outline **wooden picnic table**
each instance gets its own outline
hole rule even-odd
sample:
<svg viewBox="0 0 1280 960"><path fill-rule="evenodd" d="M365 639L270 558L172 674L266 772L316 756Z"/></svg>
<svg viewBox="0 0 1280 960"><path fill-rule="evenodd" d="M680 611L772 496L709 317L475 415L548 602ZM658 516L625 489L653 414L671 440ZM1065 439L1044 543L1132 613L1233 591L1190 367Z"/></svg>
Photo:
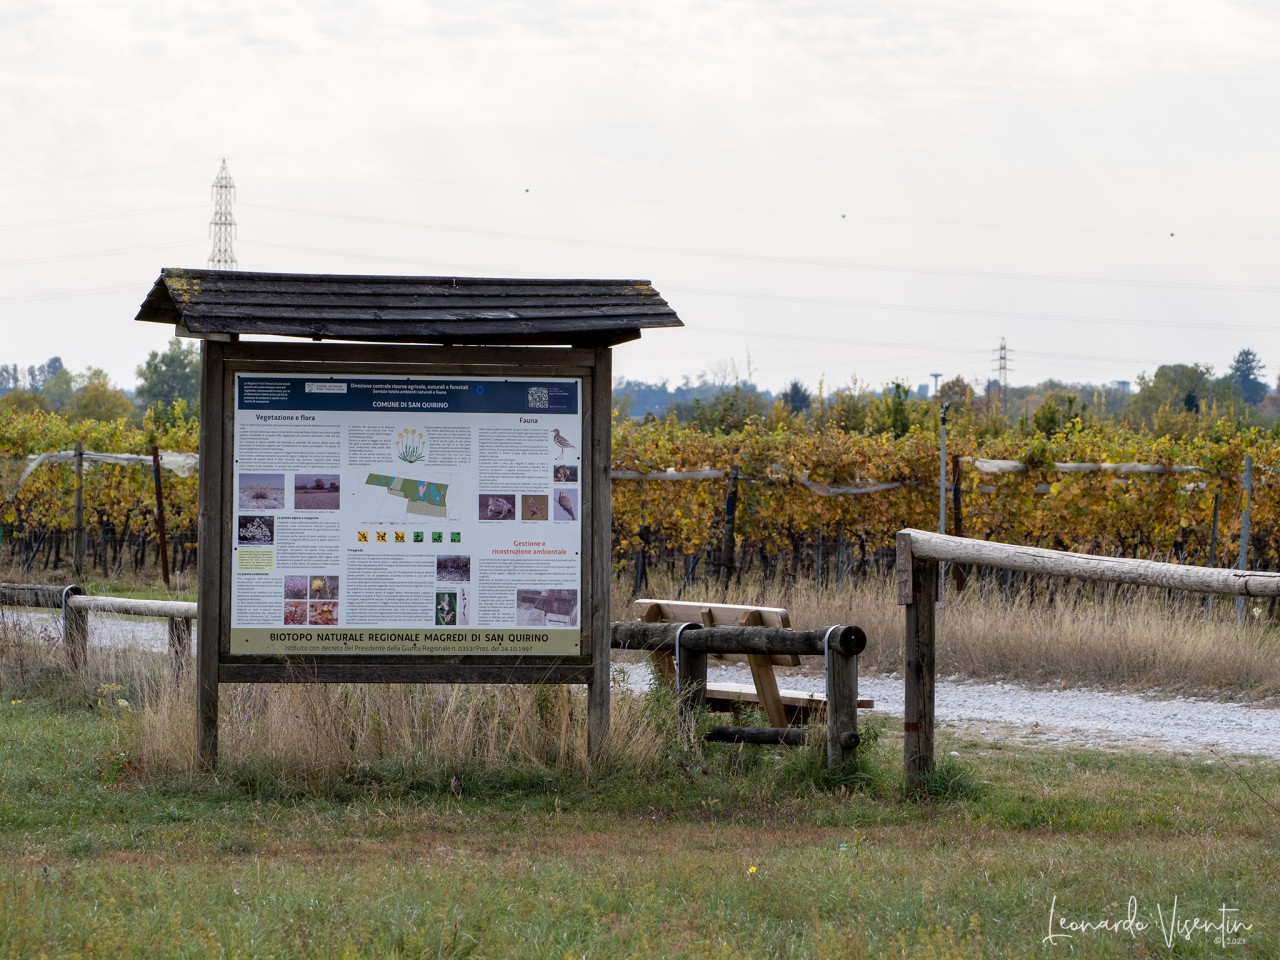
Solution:
<svg viewBox="0 0 1280 960"><path fill-rule="evenodd" d="M746 654L742 655L725 654L722 659L749 663L754 689L735 683L707 684L707 698L720 703L758 702L773 727L784 727L793 722L803 722L814 709L825 708L826 699L824 695L780 690L774 670L774 666L800 666L800 658L795 655ZM726 626L758 626L792 629L789 614L786 608L647 599L634 601L634 608L642 621L658 623L698 623L705 627ZM653 660L659 672L667 682L675 684L675 660L670 653L654 653ZM857 708L872 708L875 701L858 699Z"/></svg>

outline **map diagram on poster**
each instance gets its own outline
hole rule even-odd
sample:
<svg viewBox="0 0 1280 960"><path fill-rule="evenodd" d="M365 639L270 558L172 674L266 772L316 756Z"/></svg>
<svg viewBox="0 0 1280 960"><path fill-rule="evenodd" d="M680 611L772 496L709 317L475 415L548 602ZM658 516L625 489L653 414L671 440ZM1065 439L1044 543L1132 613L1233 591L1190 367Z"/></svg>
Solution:
<svg viewBox="0 0 1280 960"><path fill-rule="evenodd" d="M236 654L575 655L581 651L581 506L582 384L579 380L237 373L234 440L235 506L231 593L231 653Z"/></svg>

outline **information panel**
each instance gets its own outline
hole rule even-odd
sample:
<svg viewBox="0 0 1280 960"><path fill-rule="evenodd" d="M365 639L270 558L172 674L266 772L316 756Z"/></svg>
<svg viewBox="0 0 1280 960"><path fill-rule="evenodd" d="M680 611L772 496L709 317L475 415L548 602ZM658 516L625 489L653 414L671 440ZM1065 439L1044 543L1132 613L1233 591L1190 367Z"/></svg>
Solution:
<svg viewBox="0 0 1280 960"><path fill-rule="evenodd" d="M230 645L231 655L290 654L577 655L581 638L581 510L582 382L578 379L467 378L236 373L235 377L234 510Z"/></svg>

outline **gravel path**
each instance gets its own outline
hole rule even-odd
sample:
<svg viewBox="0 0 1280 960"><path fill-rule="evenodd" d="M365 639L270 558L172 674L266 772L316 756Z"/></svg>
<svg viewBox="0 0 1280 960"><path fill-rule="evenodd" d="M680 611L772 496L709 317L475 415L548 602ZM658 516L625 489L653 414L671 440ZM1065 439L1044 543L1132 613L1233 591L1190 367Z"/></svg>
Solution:
<svg viewBox="0 0 1280 960"><path fill-rule="evenodd" d="M968 734L1046 744L1258 755L1280 760L1280 709L1180 697L1170 698L1082 689L1032 689L1008 683L939 680L934 696L938 726L959 728ZM904 681L896 676L860 677L858 695L875 699L877 713L899 717L903 716ZM823 692L823 677L784 673L779 678L779 687L807 692ZM745 664L710 667L709 681L751 683L750 670Z"/></svg>
<svg viewBox="0 0 1280 960"><path fill-rule="evenodd" d="M1082 689L1032 689L1009 683L941 680L936 688L936 718L940 727L960 729L969 735L1041 744L1250 755L1280 759L1280 708L1176 697L1172 698ZM167 650L164 620L122 619L96 614L90 619L93 643L111 646L137 645L156 650ZM902 717L904 697L904 681L894 676L861 677L859 695L875 699L877 714ZM783 689L823 693L824 677L779 670L779 684ZM51 640L57 636L57 617L40 614L21 615L5 610L7 623L23 618L37 634ZM746 664L712 665L709 670L710 682L752 683ZM645 665L625 664L630 685L639 687L648 683L649 671Z"/></svg>

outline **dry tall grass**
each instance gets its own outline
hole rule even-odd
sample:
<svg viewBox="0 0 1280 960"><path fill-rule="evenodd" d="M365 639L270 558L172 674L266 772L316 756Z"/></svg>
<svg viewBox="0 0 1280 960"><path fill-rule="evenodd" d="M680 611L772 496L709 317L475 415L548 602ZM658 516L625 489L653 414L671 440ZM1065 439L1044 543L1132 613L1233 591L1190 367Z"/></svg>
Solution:
<svg viewBox="0 0 1280 960"><path fill-rule="evenodd" d="M86 661L79 671L72 671L56 620L46 618L37 620L0 606L0 689L26 692L34 696L47 696L59 702L81 702L92 707L105 697L118 707L130 709L161 696L169 683L169 667L166 659L156 654L121 645L91 645Z"/></svg>
<svg viewBox="0 0 1280 960"><path fill-rule="evenodd" d="M220 699L219 756L223 764L267 769L291 782L325 782L375 768L400 771L419 778L450 777L463 772L487 773L515 769L536 774L593 772L586 741L586 706L583 691L566 686L371 684L225 684ZM619 688L613 690L607 765L641 773L657 769L675 742L675 706ZM192 685L169 687L144 705L139 761L150 770L176 772L190 769L194 752L195 709Z"/></svg>
<svg viewBox="0 0 1280 960"><path fill-rule="evenodd" d="M224 686L221 701L220 757L231 768L252 769L296 783L318 785L392 770L402 777L450 784L455 776L517 770L533 776L593 772L586 748L586 711L583 690L562 686L484 686L293 684ZM1220 600L1208 618L1198 598L1169 598L1164 592L1060 586L1051 594L1043 584L1010 595L975 584L972 590L946 596L937 659L939 675L1176 692L1260 699L1280 695L1280 646L1275 628L1258 616L1240 628L1233 621L1234 604ZM138 720L136 767L160 774L191 770L194 752L194 684L190 674L175 688L165 655L129 647L92 645L82 673L71 675L56 629L0 609L0 688L129 712ZM870 642L860 668L865 674L894 672L900 667L904 617L891 583L879 578L826 589L800 583L784 589L756 578L724 591L693 583L683 599L786 606L797 629L849 622L864 627ZM608 765L641 774L658 769L687 738L670 698L660 693L639 696L618 686L613 692ZM621 585L614 590L614 618L627 617L631 601ZM679 585L655 582L649 595L675 597ZM815 657L807 669L822 669Z"/></svg>
<svg viewBox="0 0 1280 960"><path fill-rule="evenodd" d="M1218 597L1208 617L1198 595L1169 595L1162 591L1039 581L1005 592L996 581L974 581L960 594L950 586L944 599L937 653L938 675L1114 689L1154 689L1187 694L1263 699L1280 695L1280 628L1266 621L1264 608L1251 606L1247 623L1236 626L1234 598ZM892 673L901 669L905 619L891 580L879 577L824 588L806 581L785 586L755 576L722 590L713 584L693 582L683 590L683 600L787 607L795 628L808 629L839 623L857 624L865 630L870 641L859 667L864 674ZM674 598L679 593L680 581L651 576L647 597ZM631 617L629 583L615 582L613 618Z"/></svg>
<svg viewBox="0 0 1280 960"><path fill-rule="evenodd" d="M594 773L587 749L585 692L565 685L532 686L381 684L232 684L221 687L219 754L227 768L253 769L295 784L322 785L376 768L423 780L515 770L534 775ZM190 669L180 684L173 684L166 654L130 646L91 644L80 672L72 672L55 625L0 609L0 688L20 696L44 696L70 707L128 712L137 720L137 754L129 759L137 769L162 775L193 770L195 741L194 683ZM674 702L661 693L637 694L618 684L612 692L606 768L642 773L656 770L682 738Z"/></svg>

